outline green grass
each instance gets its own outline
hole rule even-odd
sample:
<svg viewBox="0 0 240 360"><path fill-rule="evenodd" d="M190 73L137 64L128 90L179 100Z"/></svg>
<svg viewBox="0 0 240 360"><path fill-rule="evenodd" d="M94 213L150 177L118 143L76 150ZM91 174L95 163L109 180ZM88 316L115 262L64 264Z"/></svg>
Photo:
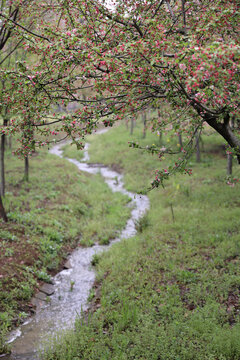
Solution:
<svg viewBox="0 0 240 360"><path fill-rule="evenodd" d="M93 312L76 321L75 330L65 334L61 342L57 341L52 343L52 350L45 353L44 358L50 360L111 360L151 360L238 360L240 356L240 323L239 319L240 277L240 228L239 185L232 187L227 185L225 177L226 161L222 152L218 152L222 142L221 138L215 135L203 137L206 153L202 153L202 162L198 164L192 159L193 176L178 175L167 182L165 188L152 191L148 194L151 202L150 212L137 225L139 232L137 236L126 241L116 244L106 253L97 258L93 262L97 269L100 294L95 295L95 303ZM153 169L166 166L147 154L127 147L127 141L132 140L125 128L121 126L113 129L93 140L90 149L91 161L120 166L126 175L125 179L127 188L137 192L150 185ZM141 127L135 129L132 139L141 140ZM155 143L159 140L149 133L145 142ZM235 176L239 178L240 172L236 164L234 170Z"/></svg>
<svg viewBox="0 0 240 360"><path fill-rule="evenodd" d="M63 149L63 153L65 157L69 158L73 158L79 161L81 161L83 157L83 151L76 151L76 146L74 145L66 145L61 149Z"/></svg>
<svg viewBox="0 0 240 360"><path fill-rule="evenodd" d="M90 246L95 243L106 244L112 239L116 237L119 232L125 225L131 211L126 205L129 201L128 197L118 193L112 193L100 175L89 175L78 170L73 164L42 151L30 159L30 183L23 182L23 161L12 156L8 149L6 159L6 195L3 201L10 221L6 224L0 221L0 340L0 353L4 351L3 339L7 331L11 326L20 324L23 319L22 313L29 313L28 305L31 297L41 281L50 281L52 275L60 269L63 262L75 246Z"/></svg>

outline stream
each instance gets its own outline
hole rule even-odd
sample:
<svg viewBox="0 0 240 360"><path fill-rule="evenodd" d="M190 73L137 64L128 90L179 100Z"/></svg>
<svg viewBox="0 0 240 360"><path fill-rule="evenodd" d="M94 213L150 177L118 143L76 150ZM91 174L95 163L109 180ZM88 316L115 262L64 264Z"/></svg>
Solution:
<svg viewBox="0 0 240 360"><path fill-rule="evenodd" d="M86 144L84 151L84 156L81 162L74 159L66 159L76 165L80 171L84 171L93 174L100 173L113 192L120 192L132 199L129 205L132 209L131 216L121 234L108 245L97 245L87 248L78 248L73 252L69 258L70 268L63 270L53 278L54 293L49 298L49 302L42 301L41 306L37 306L36 313L30 318L19 328L10 334L9 342L12 346L12 354L3 358L14 360L35 360L39 358L38 353L44 346L51 337L64 329L73 328L76 316L81 316L81 311L85 311L88 307L87 299L95 279L95 272L91 265L92 257L96 254L106 250L113 244L123 239L130 238L136 234L135 223L142 217L149 207L149 201L147 196L138 195L128 191L124 188L123 175L107 167L100 164L88 164L89 159L88 150L89 144ZM50 153L63 158L61 148L66 144L57 144L50 149ZM107 130L101 130L98 134L105 132Z"/></svg>

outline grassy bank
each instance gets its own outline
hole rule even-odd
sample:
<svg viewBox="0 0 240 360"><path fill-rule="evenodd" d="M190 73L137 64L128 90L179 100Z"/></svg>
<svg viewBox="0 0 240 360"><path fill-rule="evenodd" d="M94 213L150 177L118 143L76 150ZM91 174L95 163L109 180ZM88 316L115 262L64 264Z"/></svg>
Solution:
<svg viewBox="0 0 240 360"><path fill-rule="evenodd" d="M6 160L6 194L4 201L9 220L8 224L0 221L0 353L6 351L4 344L6 332L14 325L19 325L32 310L30 300L34 292L42 281L51 281L51 275L56 273L61 267L68 254L77 246L90 246L97 242L104 244L109 242L125 224L130 212L126 206L128 198L118 193L113 194L103 180L100 175L93 176L79 171L75 166L62 159L49 154L44 150L30 158L30 183L23 181L23 174L24 166L23 161L12 156L11 151L7 149Z"/></svg>
<svg viewBox="0 0 240 360"><path fill-rule="evenodd" d="M240 229L239 184L233 187L226 185L225 174L226 162L222 148L222 140L216 136L203 136L205 152L202 153L202 162L198 164L192 159L193 176L178 175L167 183L165 189L156 190L149 193L151 208L148 214L138 224L139 233L136 237L113 246L109 251L97 259L98 284L100 288L95 298L94 312L84 321L77 320L75 331L66 334L61 343L57 342L53 344L53 351L45 353L45 359L52 360L94 359L109 360L137 359L156 360L238 360L240 356L239 290L240 286ZM119 168L126 173L125 178L127 188L136 191L141 190L149 185L154 169L165 166L147 154L127 147L127 143L130 139L141 141L141 128L135 128L132 138L123 126L111 130L91 141L90 153L92 162L102 162ZM149 134L144 142L156 143L159 139ZM239 178L240 172L236 164L234 168L235 176ZM163 141L168 144L166 136Z"/></svg>

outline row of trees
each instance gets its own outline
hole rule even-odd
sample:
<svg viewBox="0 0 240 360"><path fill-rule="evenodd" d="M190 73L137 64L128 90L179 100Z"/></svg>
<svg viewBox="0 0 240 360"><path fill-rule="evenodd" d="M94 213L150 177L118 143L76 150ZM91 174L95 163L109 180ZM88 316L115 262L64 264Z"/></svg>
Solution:
<svg viewBox="0 0 240 360"><path fill-rule="evenodd" d="M151 131L152 127L152 121L154 127L155 120L154 115L154 109L150 109L147 111L145 111L139 116L142 121L143 130L142 131L142 138L144 139L146 138L147 130ZM195 158L197 163L201 163L201 151L204 150L204 143L202 137L202 133L203 132L199 131L195 133L195 138L193 142L191 138L191 145L194 145L191 153L187 153L190 156L195 149ZM233 165L233 161L234 157L232 151L226 146L225 146L227 162L226 167L226 172L228 183L232 185ZM154 145L149 147L147 145L147 150L152 153L156 153L159 154L159 148L165 148L166 144L163 141L163 132L158 132L159 139L158 146ZM177 145L181 150L184 149L184 143L183 138L181 133L176 133L173 135L177 136ZM136 124L136 120L132 117L130 119L130 135L133 135L134 131L134 128ZM129 119L126 119L126 124L127 130L129 127ZM162 121L159 110L158 112L158 121ZM172 154L177 153L176 149L171 151ZM231 127L234 128L234 122L231 122ZM140 145L134 145L138 147ZM145 147L140 147L143 149ZM171 137L173 136L171 133Z"/></svg>
<svg viewBox="0 0 240 360"><path fill-rule="evenodd" d="M17 134L20 139L20 146L16 153L28 156L37 147L50 143L50 136L60 132L70 137L81 148L83 143L78 139L93 131L99 122L110 127L114 122L153 107L159 110L160 116L155 116L154 131L160 132L171 126L180 136L182 131L187 131L192 140L183 145L182 156L177 164L165 171L160 170L151 186L156 187L167 177L179 170L186 170L187 153L193 143L193 139L206 123L222 136L240 160L239 126L231 127L232 122L238 123L240 98L239 67L240 48L238 35L239 25L239 4L237 0L230 1L184 0L133 0L127 1L117 0L109 7L109 2L94 0L55 0L31 1L23 0L7 1L2 0L0 15L0 50L7 54L2 58L6 59L15 47L21 47L28 55L26 61L18 60L17 65L9 69L2 67L0 71L1 80L11 85L1 93L1 106L5 108L10 122L9 126L2 127L2 134ZM65 107L71 103L77 104L76 111L64 114L53 112L57 105ZM155 149L159 156L170 150ZM9 38L15 45L8 50ZM46 141L39 140L45 135ZM33 137L33 133L41 135Z"/></svg>

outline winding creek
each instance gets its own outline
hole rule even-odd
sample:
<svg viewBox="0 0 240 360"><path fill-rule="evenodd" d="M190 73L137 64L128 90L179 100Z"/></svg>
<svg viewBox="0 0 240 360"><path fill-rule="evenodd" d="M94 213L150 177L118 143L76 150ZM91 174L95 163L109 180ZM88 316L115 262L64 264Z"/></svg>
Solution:
<svg viewBox="0 0 240 360"><path fill-rule="evenodd" d="M89 159L88 150L89 145L86 143L82 162L72 159L66 159L76 165L80 171L84 171L93 174L101 173L105 181L113 192L120 192L127 195L132 201L128 204L133 208L130 218L118 238L114 239L109 245L101 246L97 244L89 248L79 248L74 251L69 258L70 268L62 271L53 278L54 292L50 297L50 303L43 301L41 306L37 307L36 314L26 321L21 327L11 334L9 341L12 343L12 354L4 359L27 360L34 360L38 359L37 353L51 336L61 330L73 327L74 321L77 316L88 307L87 301L90 289L92 288L95 278L95 274L94 270L91 266L91 261L94 254L105 251L113 244L123 239L130 238L136 234L135 224L143 215L149 207L149 201L147 196L141 196L130 192L125 189L122 175L100 164L88 164ZM49 152L63 158L61 147L65 144L56 144ZM71 289L71 284L75 285Z"/></svg>

